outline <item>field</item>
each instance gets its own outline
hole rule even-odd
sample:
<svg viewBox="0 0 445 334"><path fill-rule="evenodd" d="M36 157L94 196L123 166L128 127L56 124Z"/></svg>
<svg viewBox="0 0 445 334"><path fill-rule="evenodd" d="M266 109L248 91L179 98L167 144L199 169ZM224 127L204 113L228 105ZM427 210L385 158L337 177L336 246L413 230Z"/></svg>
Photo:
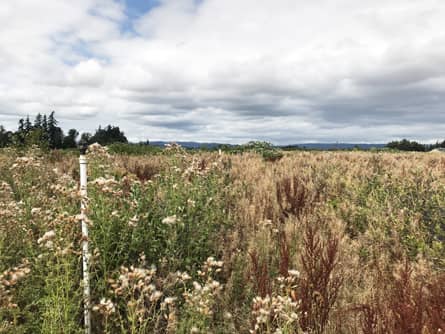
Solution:
<svg viewBox="0 0 445 334"><path fill-rule="evenodd" d="M445 156L439 153L286 152L283 158L272 162L255 153L231 154L205 152L191 153L175 147L144 156L107 153L106 149L94 145L89 153L88 220L90 230L93 333L439 333L445 330ZM44 153L36 149L23 152L6 149L0 152L0 333L82 333L80 207L78 158L75 153L59 151Z"/></svg>

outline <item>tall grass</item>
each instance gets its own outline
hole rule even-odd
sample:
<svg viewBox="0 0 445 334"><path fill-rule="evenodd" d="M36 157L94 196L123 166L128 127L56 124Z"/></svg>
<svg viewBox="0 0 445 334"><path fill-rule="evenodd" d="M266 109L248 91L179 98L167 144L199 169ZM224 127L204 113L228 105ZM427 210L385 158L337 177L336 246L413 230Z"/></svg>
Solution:
<svg viewBox="0 0 445 334"><path fill-rule="evenodd" d="M445 159L441 155L344 152L288 152L279 160L266 160L259 154L220 155L215 152L190 153L174 146L156 155L138 156L93 145L89 150L88 222L90 226L93 333L437 333L445 330L445 277L445 225ZM0 333L82 333L82 301L78 178L78 161L74 154L4 150L0 154Z"/></svg>

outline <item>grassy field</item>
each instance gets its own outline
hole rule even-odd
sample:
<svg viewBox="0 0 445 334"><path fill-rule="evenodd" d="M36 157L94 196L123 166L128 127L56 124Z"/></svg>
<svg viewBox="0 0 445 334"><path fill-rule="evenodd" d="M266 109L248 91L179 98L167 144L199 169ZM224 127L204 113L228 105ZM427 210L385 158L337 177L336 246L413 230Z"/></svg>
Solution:
<svg viewBox="0 0 445 334"><path fill-rule="evenodd" d="M247 153L234 155L205 152L190 154L176 147L146 156L111 154L99 146L89 151L88 221L90 228L93 333L438 333L445 331L445 157L441 153L288 152L278 161L266 161L259 154ZM82 333L82 302L78 176L78 159L74 152L43 153L37 150L21 153L7 149L0 152L0 333Z"/></svg>

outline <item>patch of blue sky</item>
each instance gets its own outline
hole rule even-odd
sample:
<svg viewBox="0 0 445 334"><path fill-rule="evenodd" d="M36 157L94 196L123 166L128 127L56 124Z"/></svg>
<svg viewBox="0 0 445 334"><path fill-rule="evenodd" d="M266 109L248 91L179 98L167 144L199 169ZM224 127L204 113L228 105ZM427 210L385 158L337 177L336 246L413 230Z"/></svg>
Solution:
<svg viewBox="0 0 445 334"><path fill-rule="evenodd" d="M137 34L133 27L133 22L139 18L162 4L162 0L123 0L126 7L126 12L127 18L121 25L121 29L123 33ZM193 0L196 7L200 6L205 0Z"/></svg>
<svg viewBox="0 0 445 334"><path fill-rule="evenodd" d="M87 59L96 57L95 56L95 55L92 51L90 45L86 42L81 40L77 40L75 43L71 44L71 49L75 54L79 56Z"/></svg>
<svg viewBox="0 0 445 334"><path fill-rule="evenodd" d="M130 19L136 19L143 15L147 13L154 8L158 7L161 3L161 1L159 0L125 0L126 9L127 15Z"/></svg>
<svg viewBox="0 0 445 334"><path fill-rule="evenodd" d="M121 23L121 30L123 34L138 35L134 29L133 22L153 9L157 7L161 4L161 0L123 0L126 8L126 13L127 19Z"/></svg>
<svg viewBox="0 0 445 334"><path fill-rule="evenodd" d="M54 34L51 38L53 44L51 49L51 53L58 54L60 59L64 64L69 66L73 66L77 65L80 61L94 58L99 60L104 63L108 63L109 59L94 52L92 43L90 43L75 37L72 32L59 32L61 33Z"/></svg>
<svg viewBox="0 0 445 334"><path fill-rule="evenodd" d="M94 51L94 43L86 42L82 40L77 40L76 42L71 45L71 50L77 55L85 60L86 59L93 59L93 58L98 60L102 63L104 64L108 64L111 60L107 57Z"/></svg>
<svg viewBox="0 0 445 334"><path fill-rule="evenodd" d="M134 28L133 23L134 19L130 19L129 17L120 23L120 29L122 34L125 35L137 35L137 33Z"/></svg>

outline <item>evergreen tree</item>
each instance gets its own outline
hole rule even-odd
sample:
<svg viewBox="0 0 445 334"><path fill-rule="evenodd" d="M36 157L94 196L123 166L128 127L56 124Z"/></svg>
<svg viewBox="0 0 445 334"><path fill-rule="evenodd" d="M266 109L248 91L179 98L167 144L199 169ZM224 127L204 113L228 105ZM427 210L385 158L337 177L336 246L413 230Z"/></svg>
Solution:
<svg viewBox="0 0 445 334"><path fill-rule="evenodd" d="M49 116L47 122L48 122L48 126L51 127L56 127L58 124L58 122L55 117L55 111L52 111Z"/></svg>
<svg viewBox="0 0 445 334"><path fill-rule="evenodd" d="M25 127L24 124L24 120L25 119L21 118L18 123L19 124L18 127L18 131L16 131L20 133L24 132Z"/></svg>
<svg viewBox="0 0 445 334"><path fill-rule="evenodd" d="M42 123L42 127L46 133L47 131L48 133L48 125L47 118L46 114L43 115Z"/></svg>
<svg viewBox="0 0 445 334"><path fill-rule="evenodd" d="M47 119L47 130L48 136L49 148L53 149L62 148L63 144L63 132L61 128L57 126L59 124L58 123L55 117L55 113L53 110Z"/></svg>
<svg viewBox="0 0 445 334"><path fill-rule="evenodd" d="M38 129L42 128L42 115L39 113L38 113L35 119L34 124L34 128L38 128Z"/></svg>
<svg viewBox="0 0 445 334"><path fill-rule="evenodd" d="M24 125L24 130L27 135L32 129L32 125L28 115L26 118Z"/></svg>
<svg viewBox="0 0 445 334"><path fill-rule="evenodd" d="M0 148L9 145L27 146L36 145L42 148L47 149L76 148L77 144L77 139L80 133L75 129L70 129L65 137L62 129L58 126L58 122L55 116L55 112L53 110L48 117L46 114L37 113L33 125L28 117L19 119L17 132L6 131L4 127L0 125ZM125 135L118 126L107 125L106 127L99 126L93 135L89 133L82 133L80 141L90 144L97 142L102 145L107 145L118 142L123 143L129 143ZM146 140L145 144L150 143Z"/></svg>
<svg viewBox="0 0 445 334"><path fill-rule="evenodd" d="M14 134L15 140L15 142L19 145L24 145L25 139L25 122L23 118L21 118L18 123L18 129L16 133Z"/></svg>
<svg viewBox="0 0 445 334"><path fill-rule="evenodd" d="M49 134L48 127L47 118L46 114L44 114L41 122L42 138L47 144L49 148Z"/></svg>
<svg viewBox="0 0 445 334"><path fill-rule="evenodd" d="M0 126L0 148L6 147L12 143L12 132L8 131L1 125Z"/></svg>

